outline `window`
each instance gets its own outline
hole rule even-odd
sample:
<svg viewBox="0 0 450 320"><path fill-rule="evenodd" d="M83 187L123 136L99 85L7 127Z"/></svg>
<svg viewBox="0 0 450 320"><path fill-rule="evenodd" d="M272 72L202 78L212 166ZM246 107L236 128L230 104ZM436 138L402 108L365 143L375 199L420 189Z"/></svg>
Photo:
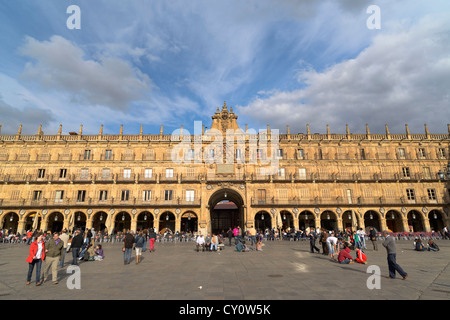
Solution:
<svg viewBox="0 0 450 320"><path fill-rule="evenodd" d="M112 160L112 150L106 150L105 153L105 160Z"/></svg>
<svg viewBox="0 0 450 320"><path fill-rule="evenodd" d="M365 150L364 149L360 149L360 159L362 160L366 160Z"/></svg>
<svg viewBox="0 0 450 320"><path fill-rule="evenodd" d="M400 159L404 159L405 157L405 149L403 148L399 148L398 151L398 156Z"/></svg>
<svg viewBox="0 0 450 320"><path fill-rule="evenodd" d="M410 177L410 172L409 167L403 167L402 169L403 177Z"/></svg>
<svg viewBox="0 0 450 320"><path fill-rule="evenodd" d="M166 178L173 178L173 169L166 169Z"/></svg>
<svg viewBox="0 0 450 320"><path fill-rule="evenodd" d="M214 154L214 149L209 149L208 155L209 159L208 157L209 160L214 160L215 152Z"/></svg>
<svg viewBox="0 0 450 320"><path fill-rule="evenodd" d="M288 199L288 190L286 189L279 189L278 192L278 196L279 200L283 201L281 202L286 202Z"/></svg>
<svg viewBox="0 0 450 320"><path fill-rule="evenodd" d="M276 153L277 157L277 159L283 159L283 149L277 149Z"/></svg>
<svg viewBox="0 0 450 320"><path fill-rule="evenodd" d="M352 193L351 189L346 189L346 194L347 200L349 204L352 204Z"/></svg>
<svg viewBox="0 0 450 320"><path fill-rule="evenodd" d="M407 199L410 200L415 200L415 194L414 189L406 189Z"/></svg>
<svg viewBox="0 0 450 320"><path fill-rule="evenodd" d="M108 191L106 190L100 190L99 197L99 201L106 201L108 196Z"/></svg>
<svg viewBox="0 0 450 320"><path fill-rule="evenodd" d="M168 201L171 200L172 200L173 194L173 190L165 190L164 193L164 200Z"/></svg>
<svg viewBox="0 0 450 320"><path fill-rule="evenodd" d="M318 159L321 160L323 159L323 154L322 149L319 149L318 152Z"/></svg>
<svg viewBox="0 0 450 320"><path fill-rule="evenodd" d="M263 159L263 150L261 149L257 149L257 159Z"/></svg>
<svg viewBox="0 0 450 320"><path fill-rule="evenodd" d="M122 190L121 193L121 201L128 201L129 199L129 190Z"/></svg>
<svg viewBox="0 0 450 320"><path fill-rule="evenodd" d="M418 151L418 158L421 159L425 159L426 157L425 149L423 148L419 148Z"/></svg>
<svg viewBox="0 0 450 320"><path fill-rule="evenodd" d="M85 201L86 191L84 190L78 190L77 197L77 202L83 202Z"/></svg>
<svg viewBox="0 0 450 320"><path fill-rule="evenodd" d="M278 174L279 178L284 178L285 176L285 168L278 168Z"/></svg>
<svg viewBox="0 0 450 320"><path fill-rule="evenodd" d="M304 157L304 150L302 149L297 149L297 155L298 159L303 159Z"/></svg>
<svg viewBox="0 0 450 320"><path fill-rule="evenodd" d="M88 169L81 169L81 179L88 179L89 171Z"/></svg>
<svg viewBox="0 0 450 320"><path fill-rule="evenodd" d="M150 201L151 199L151 190L144 190L143 193L143 201Z"/></svg>
<svg viewBox="0 0 450 320"><path fill-rule="evenodd" d="M445 158L445 149L443 148L439 148L438 151L438 158L443 159Z"/></svg>
<svg viewBox="0 0 450 320"><path fill-rule="evenodd" d="M306 169L304 168L299 168L299 179L304 179L302 180L306 179Z"/></svg>
<svg viewBox="0 0 450 320"><path fill-rule="evenodd" d="M38 178L44 178L45 176L45 169L38 169Z"/></svg>
<svg viewBox="0 0 450 320"><path fill-rule="evenodd" d="M242 155L242 151L241 149L237 149L235 150L236 156L235 154L236 160L243 160Z"/></svg>
<svg viewBox="0 0 450 320"><path fill-rule="evenodd" d="M57 190L55 193L55 202L62 202L63 200L64 195L64 191L62 190Z"/></svg>
<svg viewBox="0 0 450 320"><path fill-rule="evenodd" d="M258 189L257 192L256 196L257 200L257 203L262 204L264 204L266 201L266 190L264 189Z"/></svg>
<svg viewBox="0 0 450 320"><path fill-rule="evenodd" d="M124 169L123 174L123 178L128 179L131 177L131 169Z"/></svg>
<svg viewBox="0 0 450 320"><path fill-rule="evenodd" d="M11 200L19 200L20 198L20 190L15 190L11 191Z"/></svg>
<svg viewBox="0 0 450 320"><path fill-rule="evenodd" d="M186 190L186 201L194 201L194 190Z"/></svg>
<svg viewBox="0 0 450 320"><path fill-rule="evenodd" d="M431 174L430 169L429 167L424 167L423 170L424 177L425 179L429 179L431 178Z"/></svg>
<svg viewBox="0 0 450 320"><path fill-rule="evenodd" d="M431 200L435 200L437 199L436 194L436 193L435 189L427 189L428 199Z"/></svg>
<svg viewBox="0 0 450 320"><path fill-rule="evenodd" d="M85 150L84 153L84 160L90 160L91 156L91 150Z"/></svg>
<svg viewBox="0 0 450 320"><path fill-rule="evenodd" d="M144 172L144 177L147 178L152 178L152 169L145 169Z"/></svg>
<svg viewBox="0 0 450 320"><path fill-rule="evenodd" d="M102 169L102 178L105 179L106 179L110 177L110 170L109 168L106 168Z"/></svg>
<svg viewBox="0 0 450 320"><path fill-rule="evenodd" d="M35 191L33 191L33 201L37 201L41 200L42 192L43 191L37 190Z"/></svg>
<svg viewBox="0 0 450 320"><path fill-rule="evenodd" d="M59 179L60 178L66 178L67 173L67 169L60 169Z"/></svg>
<svg viewBox="0 0 450 320"><path fill-rule="evenodd" d="M185 160L194 160L194 158L195 152L194 154L194 149L189 149L187 153L187 159Z"/></svg>

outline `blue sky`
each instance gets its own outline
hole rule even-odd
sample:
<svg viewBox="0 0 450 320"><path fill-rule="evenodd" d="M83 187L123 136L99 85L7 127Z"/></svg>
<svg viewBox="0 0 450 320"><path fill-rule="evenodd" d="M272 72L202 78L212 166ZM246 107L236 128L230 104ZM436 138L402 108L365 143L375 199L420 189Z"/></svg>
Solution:
<svg viewBox="0 0 450 320"><path fill-rule="evenodd" d="M425 122L432 133L446 133L450 117L450 4L446 1L394 1L340 0L219 1L69 0L62 1L2 0L0 4L0 120L3 134L15 134L22 123L24 134L35 134L41 123L45 134L55 134L62 123L64 133L78 131L81 123L85 134L97 134L103 123L104 133L117 134L122 123L126 134L138 134L141 123L146 134L158 134L162 123L167 134L182 126L193 133L194 121L202 121L208 128L214 111L225 102L237 112L239 124L256 130L265 129L267 124L284 132L288 123L292 132L305 132L307 122L313 132L325 132L328 123L332 132L343 133L347 123L353 133L364 133L366 122L372 132L384 132L384 125L388 124L391 132L403 133L407 122L412 133L423 133ZM66 27L67 7L77 4L81 10L81 30L70 30ZM381 8L381 30L369 30L365 21L371 16L366 11L371 4Z"/></svg>

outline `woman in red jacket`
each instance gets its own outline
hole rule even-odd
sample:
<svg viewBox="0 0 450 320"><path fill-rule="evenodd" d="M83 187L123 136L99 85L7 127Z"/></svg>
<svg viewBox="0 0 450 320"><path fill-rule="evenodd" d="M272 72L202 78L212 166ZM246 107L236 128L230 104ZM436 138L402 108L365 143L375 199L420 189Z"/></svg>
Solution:
<svg viewBox="0 0 450 320"><path fill-rule="evenodd" d="M36 286L40 286L41 282L40 281L40 277L42 261L45 259L45 243L43 239L44 238L42 233L37 233L37 240L31 243L30 248L30 254L26 260L29 264L29 268L27 278L27 285L31 284L30 283L35 264L36 266Z"/></svg>

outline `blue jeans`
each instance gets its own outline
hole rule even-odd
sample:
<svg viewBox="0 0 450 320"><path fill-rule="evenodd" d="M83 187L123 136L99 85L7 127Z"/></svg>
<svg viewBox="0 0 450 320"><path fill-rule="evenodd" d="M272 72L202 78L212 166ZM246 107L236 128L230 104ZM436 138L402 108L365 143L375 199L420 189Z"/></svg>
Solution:
<svg viewBox="0 0 450 320"><path fill-rule="evenodd" d="M68 248L63 248L63 250L62 259L60 263L60 267L63 267L64 265L64 261L67 249Z"/></svg>
<svg viewBox="0 0 450 320"><path fill-rule="evenodd" d="M72 254L73 260L72 265L78 265L78 261L77 260L80 250L80 248L72 248Z"/></svg>
<svg viewBox="0 0 450 320"><path fill-rule="evenodd" d="M212 251L214 247L216 252L217 250L217 244L213 243L211 243L210 250Z"/></svg>
<svg viewBox="0 0 450 320"><path fill-rule="evenodd" d="M338 262L341 264L349 264L351 260L347 258L345 260Z"/></svg>
<svg viewBox="0 0 450 320"><path fill-rule="evenodd" d="M29 263L29 268L27 278L27 282L30 282L34 268L35 265L36 267L36 283L40 282L40 276L41 272L42 260L40 259L34 259L32 263Z"/></svg>
<svg viewBox="0 0 450 320"><path fill-rule="evenodd" d="M129 264L131 260L132 248L125 248L124 255L124 263L125 261L128 265Z"/></svg>
<svg viewBox="0 0 450 320"><path fill-rule="evenodd" d="M389 269L389 275L391 278L395 278L396 274L395 272L397 271L400 275L400 276L404 277L408 274L396 263L396 254L388 254L387 258Z"/></svg>

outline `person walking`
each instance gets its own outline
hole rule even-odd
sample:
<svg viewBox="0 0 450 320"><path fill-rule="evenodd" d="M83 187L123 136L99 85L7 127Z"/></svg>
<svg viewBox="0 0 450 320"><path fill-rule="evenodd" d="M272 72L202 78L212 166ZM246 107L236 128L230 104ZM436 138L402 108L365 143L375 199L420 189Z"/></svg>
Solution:
<svg viewBox="0 0 450 320"><path fill-rule="evenodd" d="M143 248L145 244L145 240L144 236L143 231L140 231L136 237L135 240L136 261L136 265L137 264L141 262L142 252Z"/></svg>
<svg viewBox="0 0 450 320"><path fill-rule="evenodd" d="M316 249L317 253L320 253L320 249L316 246L316 238L317 238L314 232L312 231L311 231L308 236L310 243L310 252L313 253L314 253L314 249L315 251Z"/></svg>
<svg viewBox="0 0 450 320"><path fill-rule="evenodd" d="M155 247L156 233L154 229L152 228L150 228L149 233L149 252L155 251Z"/></svg>
<svg viewBox="0 0 450 320"><path fill-rule="evenodd" d="M129 231L131 232L127 233L123 241L124 243L123 249L124 255L124 265L129 264L130 264L131 259L131 255L133 247L135 243L135 238L133 234L133 231Z"/></svg>
<svg viewBox="0 0 450 320"><path fill-rule="evenodd" d="M73 260L72 265L78 265L78 263L77 259L84 241L83 237L80 231L78 230L76 230L74 234L74 236L71 243L71 247Z"/></svg>
<svg viewBox="0 0 450 320"><path fill-rule="evenodd" d="M36 266L36 287L41 285L40 279L42 262L45 258L45 243L44 238L42 233L38 232L35 235L37 241L33 241L30 245L29 255L26 261L29 265L27 277L27 285L29 285L31 281L32 274L35 266Z"/></svg>
<svg viewBox="0 0 450 320"><path fill-rule="evenodd" d="M62 233L59 237L63 243L63 247L62 256L59 266L62 267L64 266L65 255L66 255L68 243L70 238L67 232L67 229L63 229Z"/></svg>
<svg viewBox="0 0 450 320"><path fill-rule="evenodd" d="M46 253L45 261L45 265L43 275L43 282L48 281L48 273L51 267L52 276L52 280L54 284L58 284L57 269L59 263L60 263L64 249L64 245L63 241L59 238L59 233L55 232L52 239L47 242L45 253Z"/></svg>
<svg viewBox="0 0 450 320"><path fill-rule="evenodd" d="M383 246L386 248L387 252L387 258L389 270L389 275L387 278L391 279L395 279L396 275L396 270L405 281L408 275L397 263L396 260L396 247L394 238L390 236L389 232L385 229L383 232L385 239L383 242Z"/></svg>
<svg viewBox="0 0 450 320"><path fill-rule="evenodd" d="M142 252L145 252L146 250L146 248L148 240L148 231L146 228L144 231L143 229L144 244L142 250Z"/></svg>

